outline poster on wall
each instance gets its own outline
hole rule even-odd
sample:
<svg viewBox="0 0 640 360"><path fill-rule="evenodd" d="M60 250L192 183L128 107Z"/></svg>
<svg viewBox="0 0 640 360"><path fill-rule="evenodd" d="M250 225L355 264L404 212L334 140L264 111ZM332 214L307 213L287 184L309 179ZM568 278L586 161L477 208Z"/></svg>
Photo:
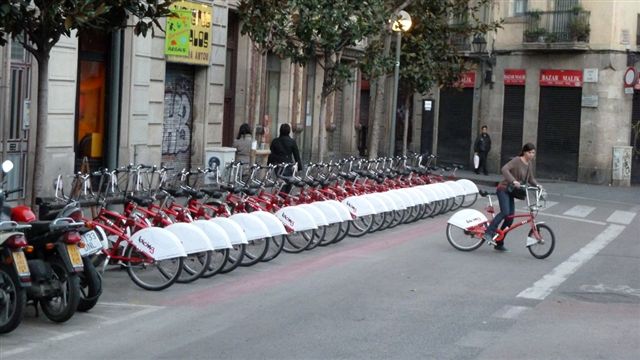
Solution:
<svg viewBox="0 0 640 360"><path fill-rule="evenodd" d="M165 55L173 55L185 57L189 55L191 30L191 21L192 13L188 10L181 10L173 9L174 16L167 17L165 41Z"/></svg>
<svg viewBox="0 0 640 360"><path fill-rule="evenodd" d="M175 2L172 8L179 14L183 12L190 12L190 21L188 33L188 40L186 44L183 48L173 48L172 51L183 51L179 54L166 52L169 47L165 46L165 53L169 62L175 62L200 65L209 65L210 60L211 42L212 16L212 7L202 4L194 3L186 1ZM171 21L182 22L175 18ZM169 17L166 24L169 29ZM179 19L182 19L182 15L179 15ZM167 30L167 38L170 34ZM180 41L176 41L177 46Z"/></svg>

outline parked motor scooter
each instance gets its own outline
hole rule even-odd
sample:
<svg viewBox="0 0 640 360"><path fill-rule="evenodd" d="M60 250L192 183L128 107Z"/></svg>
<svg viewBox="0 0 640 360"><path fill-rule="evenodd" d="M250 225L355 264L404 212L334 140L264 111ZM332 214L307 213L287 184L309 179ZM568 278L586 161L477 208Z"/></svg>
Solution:
<svg viewBox="0 0 640 360"><path fill-rule="evenodd" d="M27 254L27 258L32 281L31 285L27 290L27 299L35 304L39 304L46 317L55 322L64 322L70 319L77 309L80 299L80 273L84 272L83 260L80 253L80 249L84 244L78 230L85 225L69 217L62 217L49 221L37 221L34 213L29 207L20 205L11 208L11 219L19 223L32 225L25 233L29 245L33 247L33 251Z"/></svg>
<svg viewBox="0 0 640 360"><path fill-rule="evenodd" d="M3 211L0 215L0 334L9 332L15 329L22 321L26 300L26 292L31 283L29 268L23 249L27 248L27 242L21 231L30 227L30 225L21 225L9 220L9 213L5 212L4 201L8 194L22 190L20 189L4 192L4 180L0 189L0 207ZM2 174L8 173L13 167L13 162L5 161L2 165Z"/></svg>
<svg viewBox="0 0 640 360"><path fill-rule="evenodd" d="M102 292L102 278L92 262L93 255L98 253L108 246L107 241L107 236L100 227L91 229L83 227L79 229L84 246L79 247L83 262L83 271L78 273L80 280L80 300L77 310L84 312L88 311L96 305ZM53 220L61 218L70 218L78 222L83 222L84 213L82 209L79 205L78 201L73 201L63 193L61 175L56 179L55 188L55 198L60 201L56 201L52 203L39 201L39 216L40 220ZM61 204L60 200L67 204L60 209Z"/></svg>

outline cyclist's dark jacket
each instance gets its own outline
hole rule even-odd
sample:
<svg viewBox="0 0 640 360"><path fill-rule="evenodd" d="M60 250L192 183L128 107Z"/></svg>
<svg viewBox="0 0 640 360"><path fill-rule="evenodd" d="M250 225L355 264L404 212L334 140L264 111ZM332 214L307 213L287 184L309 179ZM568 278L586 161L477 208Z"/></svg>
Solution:
<svg viewBox="0 0 640 360"><path fill-rule="evenodd" d="M298 147L294 139L289 136L280 136L272 141L270 147L271 152L268 159L268 164L293 163L294 161L298 163L298 169L301 170L302 166Z"/></svg>

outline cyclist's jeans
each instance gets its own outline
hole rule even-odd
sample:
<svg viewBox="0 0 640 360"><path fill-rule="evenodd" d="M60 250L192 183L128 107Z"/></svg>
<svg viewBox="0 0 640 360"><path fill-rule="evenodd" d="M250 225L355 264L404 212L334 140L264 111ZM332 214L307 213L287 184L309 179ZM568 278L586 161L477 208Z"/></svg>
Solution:
<svg viewBox="0 0 640 360"><path fill-rule="evenodd" d="M488 228L486 232L491 235L495 234L497 228L501 221L510 215L513 215L515 211L514 197L511 196L506 190L497 190L496 194L499 202L500 209L500 213L496 215L491 223ZM500 229L504 229L510 226L513 222L513 217L505 220Z"/></svg>

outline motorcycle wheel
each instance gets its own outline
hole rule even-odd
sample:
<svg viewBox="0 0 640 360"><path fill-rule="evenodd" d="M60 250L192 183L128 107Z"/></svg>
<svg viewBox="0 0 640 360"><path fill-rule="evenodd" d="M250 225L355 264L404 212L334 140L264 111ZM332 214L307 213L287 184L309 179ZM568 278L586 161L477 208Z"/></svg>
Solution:
<svg viewBox="0 0 640 360"><path fill-rule="evenodd" d="M19 282L11 268L3 264L0 267L0 334L11 332L13 330L19 325L22 320L26 303L26 290L19 285Z"/></svg>
<svg viewBox="0 0 640 360"><path fill-rule="evenodd" d="M102 278L89 258L83 258L84 272L79 273L80 283L80 301L77 310L83 312L85 312L93 308L97 303L102 291Z"/></svg>
<svg viewBox="0 0 640 360"><path fill-rule="evenodd" d="M48 299L39 299L42 310L46 317L55 322L64 322L70 319L74 314L78 306L80 298L80 282L77 274L69 274L61 260L55 259L50 262L55 280L59 281L61 289L60 290L61 294Z"/></svg>

